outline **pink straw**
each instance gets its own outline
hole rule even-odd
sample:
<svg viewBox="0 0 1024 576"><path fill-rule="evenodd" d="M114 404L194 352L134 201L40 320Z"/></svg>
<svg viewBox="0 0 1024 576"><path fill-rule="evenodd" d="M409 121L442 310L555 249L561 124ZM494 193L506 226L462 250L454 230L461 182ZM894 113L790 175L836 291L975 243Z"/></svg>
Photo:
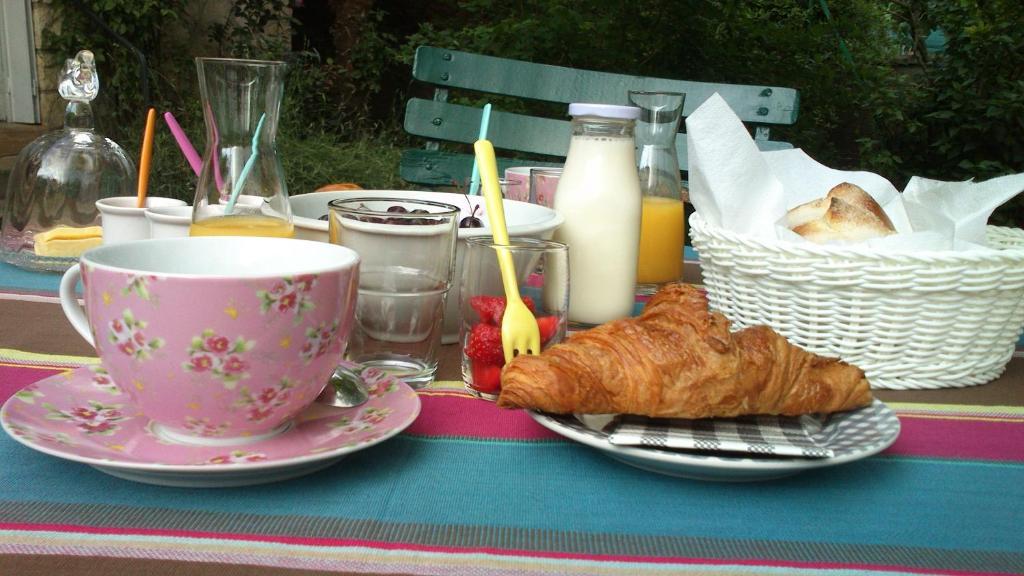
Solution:
<svg viewBox="0 0 1024 576"><path fill-rule="evenodd" d="M201 170L202 160L171 112L165 112L163 116L175 139L180 149L196 175L198 176Z"/></svg>

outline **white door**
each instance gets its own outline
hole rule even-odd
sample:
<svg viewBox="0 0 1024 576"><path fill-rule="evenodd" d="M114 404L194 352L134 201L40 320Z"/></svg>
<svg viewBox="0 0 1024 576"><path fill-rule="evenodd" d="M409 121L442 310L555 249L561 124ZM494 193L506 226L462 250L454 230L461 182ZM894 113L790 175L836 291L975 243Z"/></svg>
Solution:
<svg viewBox="0 0 1024 576"><path fill-rule="evenodd" d="M35 53L33 39L30 0L0 0L0 122L12 122L34 124L40 123L35 63Z"/></svg>

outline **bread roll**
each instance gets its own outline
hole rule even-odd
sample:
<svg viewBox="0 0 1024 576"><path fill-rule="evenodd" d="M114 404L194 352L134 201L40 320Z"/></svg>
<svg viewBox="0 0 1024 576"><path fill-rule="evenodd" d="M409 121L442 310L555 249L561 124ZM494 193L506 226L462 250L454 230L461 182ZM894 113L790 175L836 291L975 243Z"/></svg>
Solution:
<svg viewBox="0 0 1024 576"><path fill-rule="evenodd" d="M786 216L786 225L794 232L815 243L824 243L832 241L854 242L895 234L894 226L879 204L860 187L849 183L841 183L830 190L825 197L798 206L790 210Z"/></svg>
<svg viewBox="0 0 1024 576"><path fill-rule="evenodd" d="M333 183L322 186L314 191L316 192L338 191L355 190L362 190L362 188L359 184L344 182L346 183Z"/></svg>

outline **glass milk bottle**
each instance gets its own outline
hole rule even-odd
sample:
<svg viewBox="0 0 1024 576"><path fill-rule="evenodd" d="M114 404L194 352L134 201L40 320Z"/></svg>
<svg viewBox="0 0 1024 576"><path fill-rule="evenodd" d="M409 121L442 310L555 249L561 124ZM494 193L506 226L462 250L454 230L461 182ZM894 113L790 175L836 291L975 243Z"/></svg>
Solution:
<svg viewBox="0 0 1024 576"><path fill-rule="evenodd" d="M653 294L664 284L678 281L682 274L683 245L685 241L684 206L681 195L680 171L675 143L685 97L683 93L629 91L630 102L642 110L636 129L637 159L643 197L638 274L638 293Z"/></svg>
<svg viewBox="0 0 1024 576"><path fill-rule="evenodd" d="M552 206L565 217L565 222L555 233L555 239L569 246L570 293L568 320L577 325L595 325L632 315L634 305L641 218L641 191L635 156L634 129L640 111L637 107L575 103L570 105L572 135L566 161Z"/></svg>

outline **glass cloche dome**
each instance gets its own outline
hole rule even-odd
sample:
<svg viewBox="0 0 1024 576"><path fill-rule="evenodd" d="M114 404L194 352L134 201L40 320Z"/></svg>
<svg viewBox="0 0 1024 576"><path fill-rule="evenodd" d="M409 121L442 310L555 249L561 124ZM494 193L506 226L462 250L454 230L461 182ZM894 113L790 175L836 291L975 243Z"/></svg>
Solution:
<svg viewBox="0 0 1024 576"><path fill-rule="evenodd" d="M99 85L93 53L84 49L65 63L59 85L59 93L67 102L63 128L40 136L20 152L10 174L0 237L0 258L20 267L37 270L63 271L74 264L85 250L103 243L95 201L106 197L134 195L136 172L132 162L117 143L96 133L90 102L98 95Z"/></svg>

